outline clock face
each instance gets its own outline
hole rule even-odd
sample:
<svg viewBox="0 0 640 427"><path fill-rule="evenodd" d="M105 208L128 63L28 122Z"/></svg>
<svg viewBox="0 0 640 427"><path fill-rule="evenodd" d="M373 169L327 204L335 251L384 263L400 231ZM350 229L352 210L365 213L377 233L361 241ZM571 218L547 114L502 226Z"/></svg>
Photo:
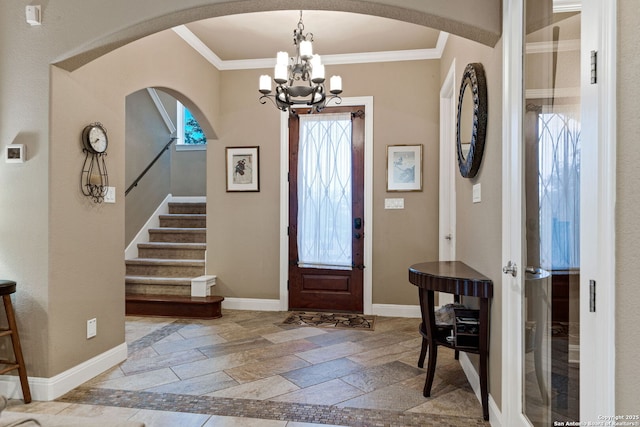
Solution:
<svg viewBox="0 0 640 427"><path fill-rule="evenodd" d="M87 134L88 143L90 147L94 152L98 153L102 153L106 151L108 142L106 132L102 126L94 125L90 127L90 128Z"/></svg>

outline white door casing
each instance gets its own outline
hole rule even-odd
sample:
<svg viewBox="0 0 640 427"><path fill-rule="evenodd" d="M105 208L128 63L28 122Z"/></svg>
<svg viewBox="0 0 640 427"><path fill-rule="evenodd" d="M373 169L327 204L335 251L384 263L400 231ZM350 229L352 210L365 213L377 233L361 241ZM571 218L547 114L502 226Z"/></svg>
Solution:
<svg viewBox="0 0 640 427"><path fill-rule="evenodd" d="M363 271L363 314L372 314L373 309L372 298L372 270L373 234L372 230L373 218L373 122L374 112L372 95L362 97L343 97L340 106L348 106L365 105L365 149L364 191L365 195L364 218L364 233L367 237L364 242L364 263L366 267ZM280 296L280 310L287 311L289 298L287 286L288 274L288 240L287 229L289 221L288 184L289 150L288 113L283 112L280 116L281 129L280 136L280 169L281 173L280 184Z"/></svg>
<svg viewBox="0 0 640 427"><path fill-rule="evenodd" d="M440 95L440 133L439 210L439 261L451 261L456 259L456 193L455 180L457 164L456 159L456 119L457 85L455 73L456 62L454 58L441 88ZM440 306L453 302L453 294L439 293L438 302Z"/></svg>

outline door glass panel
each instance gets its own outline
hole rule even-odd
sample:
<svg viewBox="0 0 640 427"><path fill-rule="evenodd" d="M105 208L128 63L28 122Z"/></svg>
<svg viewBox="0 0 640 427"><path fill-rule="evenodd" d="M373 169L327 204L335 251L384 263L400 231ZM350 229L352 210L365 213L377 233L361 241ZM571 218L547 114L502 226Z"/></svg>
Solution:
<svg viewBox="0 0 640 427"><path fill-rule="evenodd" d="M579 249L580 199L580 7L555 9L552 1L527 0L525 22L524 93L525 193L525 253L526 267L522 305L523 331L523 411L533 426L551 426L554 422L579 421L579 285L580 262Z"/></svg>
<svg viewBox="0 0 640 427"><path fill-rule="evenodd" d="M351 117L349 113L315 115L309 114L300 116L300 132L298 158L298 265L302 267L319 268L352 269L352 186Z"/></svg>

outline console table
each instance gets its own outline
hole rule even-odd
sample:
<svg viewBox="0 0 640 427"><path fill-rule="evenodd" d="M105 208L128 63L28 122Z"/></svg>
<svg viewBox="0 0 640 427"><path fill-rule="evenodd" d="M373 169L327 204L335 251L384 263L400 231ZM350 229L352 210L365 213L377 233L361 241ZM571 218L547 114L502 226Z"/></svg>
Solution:
<svg viewBox="0 0 640 427"><path fill-rule="evenodd" d="M489 347L488 343L489 327L489 301L493 295L493 285L491 280L462 262L456 261L443 261L439 262L426 262L412 265L409 269L409 281L418 287L422 321L420 328L424 333L428 344L429 356L426 380L423 393L424 397L430 397L435 371L437 355L437 347L441 345L455 350L479 354L480 362L480 370L479 374L483 415L485 420L489 420L488 403L488 359ZM446 338L447 332L436 327L434 308L434 291L453 294L459 296L478 297L480 302L479 317L479 338L477 347L464 347L456 346L454 342L448 342Z"/></svg>

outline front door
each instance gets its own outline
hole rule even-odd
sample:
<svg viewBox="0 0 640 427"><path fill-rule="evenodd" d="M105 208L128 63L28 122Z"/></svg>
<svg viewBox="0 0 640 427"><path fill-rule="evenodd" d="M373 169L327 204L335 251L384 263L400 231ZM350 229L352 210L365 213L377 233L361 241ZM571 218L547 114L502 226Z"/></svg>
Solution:
<svg viewBox="0 0 640 427"><path fill-rule="evenodd" d="M309 310L363 312L364 208L364 106L326 108L322 113L306 114L301 112L290 117L289 123L289 308Z"/></svg>

